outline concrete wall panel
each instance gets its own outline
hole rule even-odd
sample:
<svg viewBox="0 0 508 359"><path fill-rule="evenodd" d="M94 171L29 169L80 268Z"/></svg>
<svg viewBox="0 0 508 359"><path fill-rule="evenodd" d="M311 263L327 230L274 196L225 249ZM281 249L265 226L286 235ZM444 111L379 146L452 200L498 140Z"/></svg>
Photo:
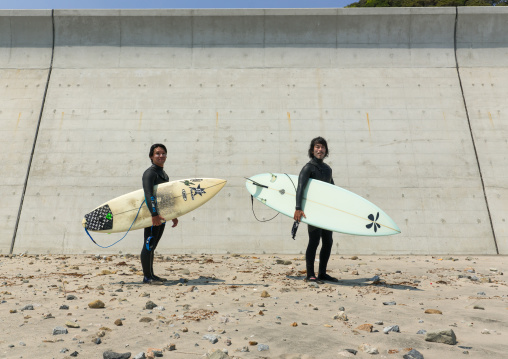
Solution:
<svg viewBox="0 0 508 359"><path fill-rule="evenodd" d="M1 165L0 180L0 195L3 199L0 208L0 253L9 253L16 222L26 174L36 130L38 120L51 57L52 33L51 11L2 11L0 13L0 161Z"/></svg>
<svg viewBox="0 0 508 359"><path fill-rule="evenodd" d="M51 59L52 37L52 28L51 11L45 10L23 11L17 10L0 10L0 68L28 69L33 68L48 68Z"/></svg>

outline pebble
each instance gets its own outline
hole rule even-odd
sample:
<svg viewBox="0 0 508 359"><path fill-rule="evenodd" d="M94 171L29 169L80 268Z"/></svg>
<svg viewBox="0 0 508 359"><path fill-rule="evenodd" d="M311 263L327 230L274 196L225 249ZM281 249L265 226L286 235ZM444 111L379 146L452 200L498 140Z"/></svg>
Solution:
<svg viewBox="0 0 508 359"><path fill-rule="evenodd" d="M373 326L372 324L366 324L368 323L364 324L363 324L357 327L356 329L359 330L370 332L372 332Z"/></svg>
<svg viewBox="0 0 508 359"><path fill-rule="evenodd" d="M359 350L366 353L371 354L378 354L379 352L377 348L369 345L367 344L363 344L359 346Z"/></svg>
<svg viewBox="0 0 508 359"><path fill-rule="evenodd" d="M348 321L348 318L344 311L341 311L337 313L333 318L334 319L344 321Z"/></svg>
<svg viewBox="0 0 508 359"><path fill-rule="evenodd" d="M156 357L161 357L163 356L163 352L162 349L152 348L148 348L147 351L146 355L147 359L152 359Z"/></svg>
<svg viewBox="0 0 508 359"><path fill-rule="evenodd" d="M67 327L72 328L80 328L80 325L75 322L69 321L68 320L65 324Z"/></svg>
<svg viewBox="0 0 508 359"><path fill-rule="evenodd" d="M133 359L146 359L145 353L143 352L138 353L136 356L135 355Z"/></svg>
<svg viewBox="0 0 508 359"><path fill-rule="evenodd" d="M140 322L149 323L147 322L152 322L153 320L152 318L148 317L143 317L138 321Z"/></svg>
<svg viewBox="0 0 508 359"><path fill-rule="evenodd" d="M124 353L118 353L111 351L107 351L103 352L103 359L128 359L131 357L131 353L130 352Z"/></svg>
<svg viewBox="0 0 508 359"><path fill-rule="evenodd" d="M375 324L378 325L382 325L385 323L382 321L376 321Z"/></svg>
<svg viewBox="0 0 508 359"><path fill-rule="evenodd" d="M69 355L72 357L77 357L79 353L76 351L75 351Z"/></svg>
<svg viewBox="0 0 508 359"><path fill-rule="evenodd" d="M261 297L265 298L270 297L270 295L266 290L262 291L261 296Z"/></svg>
<svg viewBox="0 0 508 359"><path fill-rule="evenodd" d="M258 344L257 347L258 351L267 351L269 350L269 346L265 344Z"/></svg>
<svg viewBox="0 0 508 359"><path fill-rule="evenodd" d="M486 329L483 329L481 332L481 334L491 334L490 330Z"/></svg>
<svg viewBox="0 0 508 359"><path fill-rule="evenodd" d="M288 260L277 259L276 262L276 264L289 265L293 264L292 263L292 261Z"/></svg>
<svg viewBox="0 0 508 359"><path fill-rule="evenodd" d="M444 330L436 332L427 332L425 337L425 341L440 343L451 345L455 345L457 342L455 334L453 330L449 329L450 330Z"/></svg>
<svg viewBox="0 0 508 359"><path fill-rule="evenodd" d="M150 309L150 310L157 307L157 304L156 304L150 300L147 303L146 301L145 307L142 309Z"/></svg>
<svg viewBox="0 0 508 359"><path fill-rule="evenodd" d="M105 308L105 304L100 300L97 300L90 302L88 305L89 308L96 309L100 309Z"/></svg>
<svg viewBox="0 0 508 359"><path fill-rule="evenodd" d="M383 302L383 305L396 305L396 302L394 301L391 301L387 302Z"/></svg>
<svg viewBox="0 0 508 359"><path fill-rule="evenodd" d="M34 310L34 306L32 305L27 305L21 309L21 311L30 310Z"/></svg>
<svg viewBox="0 0 508 359"><path fill-rule="evenodd" d="M70 307L66 305L62 305L58 308L61 310L68 310L69 308Z"/></svg>
<svg viewBox="0 0 508 359"><path fill-rule="evenodd" d="M484 310L486 309L482 306L478 305L474 305L473 309Z"/></svg>
<svg viewBox="0 0 508 359"><path fill-rule="evenodd" d="M78 298L74 295L70 295L72 294L68 295L67 295L66 299L69 300L75 300Z"/></svg>
<svg viewBox="0 0 508 359"><path fill-rule="evenodd" d="M424 359L424 356L418 351L414 349L411 349L410 351L403 355L403 359Z"/></svg>
<svg viewBox="0 0 508 359"><path fill-rule="evenodd" d="M116 319L118 320L115 320L114 324L117 326L123 326L123 323L121 319Z"/></svg>
<svg viewBox="0 0 508 359"><path fill-rule="evenodd" d="M215 335L209 334L207 334L205 335L201 338L209 341L213 344L217 343L218 341L218 337Z"/></svg>
<svg viewBox="0 0 508 359"><path fill-rule="evenodd" d="M55 327L53 330L53 335L57 335L68 334L68 332L67 328L63 327Z"/></svg>
<svg viewBox="0 0 508 359"><path fill-rule="evenodd" d="M386 335L387 334L391 331L394 332L399 332L400 334L400 330L398 325L393 325L395 326L389 326L384 328L383 331Z"/></svg>
<svg viewBox="0 0 508 359"><path fill-rule="evenodd" d="M428 332L426 330L422 329L421 329L415 334L425 334Z"/></svg>
<svg viewBox="0 0 508 359"><path fill-rule="evenodd" d="M425 312L427 314L441 314L443 313L439 310L435 309L426 309Z"/></svg>

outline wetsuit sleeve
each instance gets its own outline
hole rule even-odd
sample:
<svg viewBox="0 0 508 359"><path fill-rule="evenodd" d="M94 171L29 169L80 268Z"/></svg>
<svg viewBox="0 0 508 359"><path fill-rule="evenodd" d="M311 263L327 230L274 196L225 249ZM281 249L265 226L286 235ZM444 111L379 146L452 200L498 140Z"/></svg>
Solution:
<svg viewBox="0 0 508 359"><path fill-rule="evenodd" d="M155 172L149 169L143 173L142 181L145 198L145 202L152 216L153 217L159 215L157 208L155 195L154 190L154 186L157 176Z"/></svg>
<svg viewBox="0 0 508 359"><path fill-rule="evenodd" d="M302 203L304 190L306 187L308 183L311 173L311 168L309 165L305 165L302 169L299 175L298 183L298 187L296 193L296 210L302 210Z"/></svg>

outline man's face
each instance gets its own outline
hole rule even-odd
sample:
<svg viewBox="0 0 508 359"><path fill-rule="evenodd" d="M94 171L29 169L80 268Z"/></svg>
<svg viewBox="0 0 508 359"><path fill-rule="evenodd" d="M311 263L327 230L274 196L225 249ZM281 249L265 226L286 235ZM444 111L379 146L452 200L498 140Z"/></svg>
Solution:
<svg viewBox="0 0 508 359"><path fill-rule="evenodd" d="M166 153L163 148L159 147L155 148L153 156L150 157L155 165L160 166L158 167L163 167L166 160Z"/></svg>
<svg viewBox="0 0 508 359"><path fill-rule="evenodd" d="M313 154L316 159L324 160L323 159L325 158L326 154L326 148L324 145L317 143L314 145Z"/></svg>

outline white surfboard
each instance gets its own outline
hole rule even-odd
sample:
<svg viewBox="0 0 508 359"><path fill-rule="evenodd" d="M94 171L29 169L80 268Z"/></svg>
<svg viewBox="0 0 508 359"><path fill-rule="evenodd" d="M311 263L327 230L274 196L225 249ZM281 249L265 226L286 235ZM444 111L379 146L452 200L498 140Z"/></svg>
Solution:
<svg viewBox="0 0 508 359"><path fill-rule="evenodd" d="M125 232L132 225L131 230L146 228L152 225L151 215L144 201L144 191L141 189L113 199L101 205L86 215L81 224L90 231L108 233ZM167 221L181 216L201 206L212 198L223 188L227 181L222 179L208 178L196 178L173 181L155 186L157 202L160 215Z"/></svg>
<svg viewBox="0 0 508 359"><path fill-rule="evenodd" d="M401 232L393 220L381 209L366 199L340 187L316 180L310 179L303 195L302 208L307 218L302 217L302 222L321 228L337 232L355 235L370 236L380 236L396 234ZM275 210L293 219L296 203L296 189L298 185L298 176L276 173L265 173L250 177L246 182L247 189L254 198Z"/></svg>

